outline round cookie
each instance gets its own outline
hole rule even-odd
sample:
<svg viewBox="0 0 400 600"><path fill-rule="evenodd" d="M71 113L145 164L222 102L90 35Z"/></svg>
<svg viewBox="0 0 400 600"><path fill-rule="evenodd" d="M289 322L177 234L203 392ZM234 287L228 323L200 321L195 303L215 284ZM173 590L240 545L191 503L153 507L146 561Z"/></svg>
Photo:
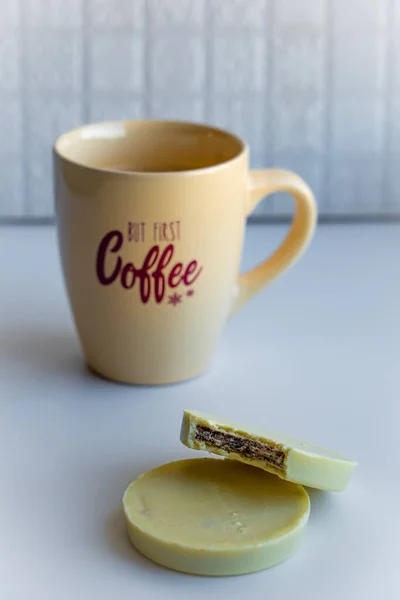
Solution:
<svg viewBox="0 0 400 600"><path fill-rule="evenodd" d="M142 475L129 485L123 497L123 504L130 540L137 550L152 560L168 568L193 574L218 576L243 574L258 571L272 566L291 556L297 549L309 517L310 505L308 495L301 486L282 480L272 474L234 461L208 458L177 461L164 465Z"/></svg>

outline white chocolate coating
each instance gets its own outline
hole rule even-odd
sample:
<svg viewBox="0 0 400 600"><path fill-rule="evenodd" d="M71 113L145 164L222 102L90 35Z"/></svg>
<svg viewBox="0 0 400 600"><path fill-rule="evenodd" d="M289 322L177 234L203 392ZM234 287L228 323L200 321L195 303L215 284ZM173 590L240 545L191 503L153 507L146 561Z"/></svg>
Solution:
<svg viewBox="0 0 400 600"><path fill-rule="evenodd" d="M123 503L130 540L137 550L152 560L168 568L193 574L219 576L244 574L264 569L283 561L294 553L298 547L309 516L310 506L308 495L301 486L283 481L263 471L246 466L234 461L204 458L179 461L161 466L141 476L129 486L124 495Z"/></svg>
<svg viewBox="0 0 400 600"><path fill-rule="evenodd" d="M238 423L225 418L221 418L195 411L184 410L181 432L181 442L189 448L205 451L249 464L275 474L288 481L315 488L328 491L342 491L346 487L357 464L358 463L336 452L291 437ZM213 431L222 433L267 445L280 451L284 454L284 461L282 467L278 468L265 460L258 458L250 458L233 451L197 439L197 430L198 426L207 428Z"/></svg>

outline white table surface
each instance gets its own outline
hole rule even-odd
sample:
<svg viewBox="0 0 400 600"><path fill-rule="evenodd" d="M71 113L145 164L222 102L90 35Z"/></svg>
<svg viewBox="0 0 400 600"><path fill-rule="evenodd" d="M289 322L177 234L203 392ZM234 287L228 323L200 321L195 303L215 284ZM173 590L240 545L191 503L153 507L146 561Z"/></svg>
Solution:
<svg viewBox="0 0 400 600"><path fill-rule="evenodd" d="M228 324L212 370L194 382L161 388L136 388L103 381L84 371L62 284L53 227L0 228L0 597L5 600L77 600L210 598L292 600L400 599L400 395L400 226L392 225L320 226L310 252L291 270L248 305ZM127 540L120 505L124 489L138 474L164 462L196 455L178 442L182 408L188 407L254 422L326 445L361 461L349 488L342 494L312 493L312 514L302 548L294 558L270 570L237 578L201 578L170 572L137 555ZM283 226L251 226L247 236L244 266L252 265L283 237Z"/></svg>

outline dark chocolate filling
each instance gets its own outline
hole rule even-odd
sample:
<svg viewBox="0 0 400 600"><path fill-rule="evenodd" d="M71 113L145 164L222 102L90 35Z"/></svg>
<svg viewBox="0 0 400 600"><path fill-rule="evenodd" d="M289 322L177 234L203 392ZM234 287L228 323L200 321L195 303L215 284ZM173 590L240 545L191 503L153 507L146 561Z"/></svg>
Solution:
<svg viewBox="0 0 400 600"><path fill-rule="evenodd" d="M261 460L271 465L280 470L284 471L285 452L277 448L255 440L251 440L232 434L220 431L215 431L208 427L202 426L196 426L195 439L208 445L238 454L246 458Z"/></svg>

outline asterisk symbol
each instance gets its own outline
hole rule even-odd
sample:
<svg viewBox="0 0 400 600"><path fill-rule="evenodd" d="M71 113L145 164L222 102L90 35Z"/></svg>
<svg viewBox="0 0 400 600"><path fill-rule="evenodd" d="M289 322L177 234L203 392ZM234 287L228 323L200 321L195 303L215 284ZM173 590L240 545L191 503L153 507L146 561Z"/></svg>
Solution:
<svg viewBox="0 0 400 600"><path fill-rule="evenodd" d="M168 299L168 304L172 304L174 307L182 302L182 295L175 292L174 294L169 296Z"/></svg>
<svg viewBox="0 0 400 600"><path fill-rule="evenodd" d="M187 291L186 294L188 297L192 297L194 295L194 291L195 290L191 289Z"/></svg>

